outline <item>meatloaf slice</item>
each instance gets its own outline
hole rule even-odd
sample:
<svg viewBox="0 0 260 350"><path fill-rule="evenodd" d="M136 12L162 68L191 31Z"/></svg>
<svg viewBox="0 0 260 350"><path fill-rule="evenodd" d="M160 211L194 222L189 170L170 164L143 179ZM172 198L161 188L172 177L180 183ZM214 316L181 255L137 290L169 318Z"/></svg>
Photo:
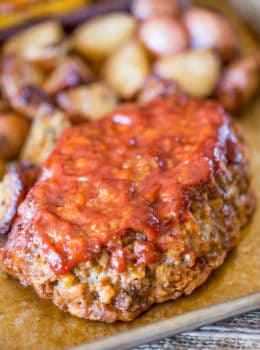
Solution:
<svg viewBox="0 0 260 350"><path fill-rule="evenodd" d="M206 280L210 272L222 264L228 252L239 240L241 227L245 225L254 207L254 198L251 191L247 149L238 129L217 102L192 99L182 96L156 99L145 106L126 105L99 121L77 126L66 130L44 165L41 176L18 209L18 215L1 255L2 265L6 271L23 282L33 286L40 297L52 300L61 309L79 317L108 322L132 319L148 308L151 304L177 298L184 294L189 294Z"/></svg>

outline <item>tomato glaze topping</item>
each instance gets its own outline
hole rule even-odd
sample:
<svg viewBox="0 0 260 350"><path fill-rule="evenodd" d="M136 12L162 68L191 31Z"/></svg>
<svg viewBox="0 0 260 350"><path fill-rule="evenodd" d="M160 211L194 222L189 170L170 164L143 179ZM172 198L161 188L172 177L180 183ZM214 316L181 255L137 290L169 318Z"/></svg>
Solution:
<svg viewBox="0 0 260 350"><path fill-rule="evenodd" d="M218 102L190 99L178 96L154 101L146 106L126 105L99 121L73 127L66 130L44 165L41 177L38 182L31 190L19 209L19 215L10 239L18 234L23 235L23 244L36 244L41 247L48 263L57 274L66 273L83 261L98 259L104 247L110 254L110 266L120 272L124 271L129 261L137 265L147 265L156 262L158 258L157 252L168 250L170 245L180 254L185 253L185 244L176 236L170 242L166 234L169 230L173 231L189 214L190 197L186 194L193 189L200 190L204 185L214 181L215 173L226 171L226 164L239 160L239 147L236 139L229 126L229 119ZM123 247L122 238L126 232L138 232L145 236L145 240L136 240L130 251Z"/></svg>

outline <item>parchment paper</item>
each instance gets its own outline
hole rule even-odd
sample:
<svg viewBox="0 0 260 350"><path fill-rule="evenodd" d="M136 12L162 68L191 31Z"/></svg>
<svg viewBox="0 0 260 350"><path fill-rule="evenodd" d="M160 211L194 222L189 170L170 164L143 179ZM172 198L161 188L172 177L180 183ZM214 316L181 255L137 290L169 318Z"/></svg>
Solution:
<svg viewBox="0 0 260 350"><path fill-rule="evenodd" d="M190 296L181 298L176 301L154 306L148 311L131 323L118 322L110 326L100 322L81 320L60 311L50 302L40 300L31 288L23 286L0 271L0 350L23 350L27 349L40 350L52 350L61 349L116 333L127 329L159 320L219 302L228 300L254 292L260 291L260 261L259 257L260 251L260 95L254 101L238 119L252 150L252 168L254 176L254 186L258 196L258 207L251 222L244 231L239 246L230 253L223 266L213 273L207 282ZM234 12L230 10L224 1L214 0L198 2L216 7L228 14L237 31L245 53L249 53L255 50L259 44L256 39L238 19Z"/></svg>

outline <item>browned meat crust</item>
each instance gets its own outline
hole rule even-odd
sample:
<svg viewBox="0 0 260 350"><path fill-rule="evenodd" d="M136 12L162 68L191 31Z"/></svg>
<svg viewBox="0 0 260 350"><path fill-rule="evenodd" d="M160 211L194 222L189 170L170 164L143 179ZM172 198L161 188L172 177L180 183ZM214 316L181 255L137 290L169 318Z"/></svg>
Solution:
<svg viewBox="0 0 260 350"><path fill-rule="evenodd" d="M61 309L79 317L108 322L113 322L117 320L131 320L149 307L151 304L177 298L182 295L187 295L204 282L212 271L222 264L228 252L239 240L241 228L247 223L248 219L254 208L254 197L250 188L250 178L246 147L237 127L229 124L229 133L232 137L237 139L238 148L230 148L235 154L218 153L225 165L222 171L215 172L207 182L194 184L186 188L185 196L189 199L189 213L184 220L179 220L176 227L181 234L174 244L178 252L178 245L188 245L189 249L182 254L175 254L172 249L162 251L156 248L157 262L144 265L129 261L125 270L120 273L110 265L111 253L107 247L103 245L101 253L92 259L86 260L78 264L67 273L56 273L50 265L41 242L25 245L23 235L19 235L19 229L12 232L2 255L2 264L5 270L25 283L32 285L40 297L52 300ZM137 242L143 242L148 239L144 233L131 230L127 230L120 237L121 245L128 251L133 251L133 245ZM21 216L16 225L27 225L29 219ZM17 246L24 247L17 251ZM156 104L150 106L155 109Z"/></svg>

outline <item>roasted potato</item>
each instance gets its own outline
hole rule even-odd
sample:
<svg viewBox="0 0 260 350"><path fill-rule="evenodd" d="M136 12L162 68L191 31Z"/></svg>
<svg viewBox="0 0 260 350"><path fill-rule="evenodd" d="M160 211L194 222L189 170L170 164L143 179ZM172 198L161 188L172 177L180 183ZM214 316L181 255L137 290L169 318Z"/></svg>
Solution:
<svg viewBox="0 0 260 350"><path fill-rule="evenodd" d="M0 156L6 160L12 159L16 157L25 141L29 131L30 123L28 119L12 112L2 112L0 115Z"/></svg>
<svg viewBox="0 0 260 350"><path fill-rule="evenodd" d="M87 64L79 58L75 56L70 56L72 57L67 57L62 60L43 85L43 90L50 95L55 95L59 92L65 89L76 86L80 84L89 82L93 80L93 76Z"/></svg>
<svg viewBox="0 0 260 350"><path fill-rule="evenodd" d="M199 97L206 97L212 94L217 84L220 75L221 67L219 59L217 54L211 50L203 50L201 51L189 51L173 56L162 58L155 63L154 68L156 74L165 79L172 79L176 81L184 91L192 96Z"/></svg>
<svg viewBox="0 0 260 350"><path fill-rule="evenodd" d="M140 40L149 51L156 56L167 56L179 53L188 47L189 43L189 38L185 28L179 21L167 16L161 16L159 17L154 17L145 21L141 23L138 32L138 37Z"/></svg>
<svg viewBox="0 0 260 350"><path fill-rule="evenodd" d="M39 168L26 164L21 164L18 166L14 166L10 167L8 171L5 175L3 179L0 183L0 234L4 234L8 232L14 219L16 215L18 206L22 201L29 190L35 182L39 174Z"/></svg>
<svg viewBox="0 0 260 350"><path fill-rule="evenodd" d="M31 55L31 56L30 60L27 57L27 61L30 61L34 66L39 68L48 73L50 71L58 66L61 58L65 57L66 53L70 50L70 42L68 41L62 41L54 45L47 47L39 48L37 53L36 51L34 55Z"/></svg>
<svg viewBox="0 0 260 350"><path fill-rule="evenodd" d="M192 7L187 9L183 16L183 22L189 34L191 42L191 49L205 49L209 48L217 50L220 55L224 61L228 61L232 59L237 54L239 47L238 40L231 26L225 17L219 13L213 11L209 9L197 7Z"/></svg>
<svg viewBox="0 0 260 350"><path fill-rule="evenodd" d="M14 218L15 218L17 209L18 206L25 196L25 192L23 184L18 169L12 166L4 177L0 185L0 234L4 234L9 231Z"/></svg>
<svg viewBox="0 0 260 350"><path fill-rule="evenodd" d="M65 110L66 113L71 116L75 119L79 116L87 119L94 120L101 118L105 115L110 112L116 107L117 103L117 98L115 93L112 88L103 82L96 82L86 86L80 86L63 92L58 95L57 100L60 107Z"/></svg>
<svg viewBox="0 0 260 350"><path fill-rule="evenodd" d="M17 92L21 87L29 85L40 86L44 80L44 76L41 71L19 57L20 56L11 55L3 58L2 64L1 79L1 83L4 96L10 99L17 94Z"/></svg>
<svg viewBox="0 0 260 350"><path fill-rule="evenodd" d="M125 42L131 37L132 37L136 29L136 21L133 16L125 13L115 13L93 18L76 29L72 38L73 47L82 55L93 60L98 60L103 59L111 54L114 50Z"/></svg>
<svg viewBox="0 0 260 350"><path fill-rule="evenodd" d="M181 7L180 0L161 0L163 1L157 0L133 0L131 3L131 11L134 15L137 18L141 20L145 20L149 18L163 15L174 16L178 15L180 13Z"/></svg>
<svg viewBox="0 0 260 350"><path fill-rule="evenodd" d="M217 90L217 95L219 99L222 103L226 109L232 112L237 112L241 110L250 100L255 93L260 89L260 52L247 57L238 60L230 64L224 71L219 82Z"/></svg>
<svg viewBox="0 0 260 350"><path fill-rule="evenodd" d="M51 115L47 115L42 112L42 110L37 111L39 114L34 120L27 139L26 143L25 143L20 155L20 160L34 165L41 166L44 161L47 157L55 145L57 140L64 129L70 126L70 123L67 117L61 112L56 110Z"/></svg>
<svg viewBox="0 0 260 350"><path fill-rule="evenodd" d="M26 116L32 119L33 119L37 116L39 111L45 111L45 113L50 115L53 111L53 104L51 98L41 89L34 86L25 86L20 90L19 97L19 101L23 102L18 106L17 104L16 109L18 110Z"/></svg>
<svg viewBox="0 0 260 350"><path fill-rule="evenodd" d="M115 90L121 98L129 99L133 97L138 91L141 87L146 77L151 71L149 60L145 51L141 45L135 40L131 40L119 48L109 57L105 63L103 74L104 78Z"/></svg>
<svg viewBox="0 0 260 350"><path fill-rule="evenodd" d="M61 25L55 21L47 21L34 25L23 31L13 36L7 41L3 48L3 55L5 56L16 55L29 62L36 64L43 68L52 68L55 66L56 62L67 50L66 44L62 43L61 41L64 35Z"/></svg>
<svg viewBox="0 0 260 350"><path fill-rule="evenodd" d="M18 111L18 112L30 117L34 117L34 109L32 112L28 106L28 100L27 91L23 89L29 87L36 87L41 85L43 81L44 77L42 73L37 69L17 56L11 56L4 58L2 65L1 85L4 98L6 98L13 109Z"/></svg>

